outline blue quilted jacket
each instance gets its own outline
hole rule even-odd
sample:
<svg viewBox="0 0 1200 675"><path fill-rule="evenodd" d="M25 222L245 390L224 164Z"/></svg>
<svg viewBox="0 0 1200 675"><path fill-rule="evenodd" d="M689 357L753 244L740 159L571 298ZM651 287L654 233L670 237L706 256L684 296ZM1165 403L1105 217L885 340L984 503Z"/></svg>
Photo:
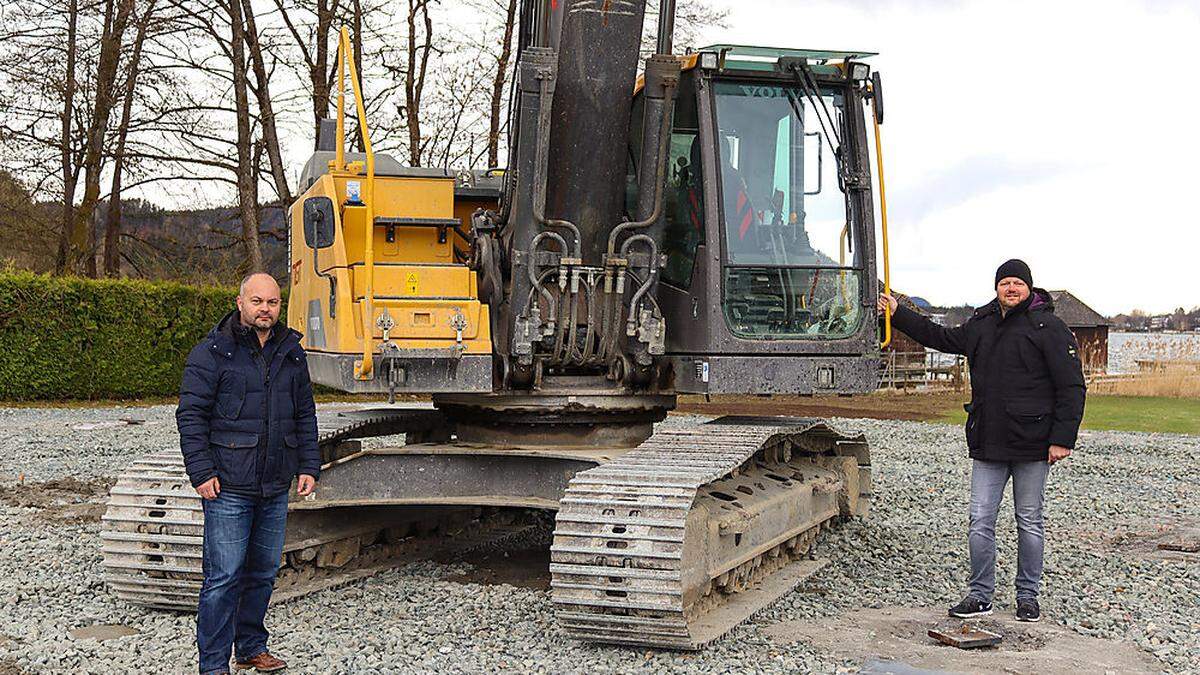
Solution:
<svg viewBox="0 0 1200 675"><path fill-rule="evenodd" d="M299 332L279 326L273 340L278 340L268 362L252 344L234 334L240 324L236 309L220 321L188 355L182 380L176 417L186 469L194 488L216 476L223 490L268 498L287 491L296 475L305 474L319 478L320 466L315 409L306 359Z"/></svg>

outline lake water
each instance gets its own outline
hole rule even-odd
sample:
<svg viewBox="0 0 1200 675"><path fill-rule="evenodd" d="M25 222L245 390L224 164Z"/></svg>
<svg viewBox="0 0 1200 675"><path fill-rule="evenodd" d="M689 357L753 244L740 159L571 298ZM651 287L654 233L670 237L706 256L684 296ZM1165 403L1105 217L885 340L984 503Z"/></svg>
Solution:
<svg viewBox="0 0 1200 675"><path fill-rule="evenodd" d="M1200 333L1131 333L1114 331L1109 333L1108 358L1108 373L1122 373L1137 372L1136 359L1171 359L1200 361Z"/></svg>

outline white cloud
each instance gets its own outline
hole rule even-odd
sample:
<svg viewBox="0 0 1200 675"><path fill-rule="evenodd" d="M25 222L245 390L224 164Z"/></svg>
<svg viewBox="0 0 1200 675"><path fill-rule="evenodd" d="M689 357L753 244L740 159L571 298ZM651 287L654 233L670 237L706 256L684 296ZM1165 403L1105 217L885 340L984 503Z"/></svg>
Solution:
<svg viewBox="0 0 1200 675"><path fill-rule="evenodd" d="M1200 97L1193 82L1200 63L1200 4L1193 2L959 2L934 0L861 2L728 0L729 28L709 30L708 42L879 51L873 62L884 75L887 116L885 128L893 284L942 304L986 301L995 267L1007 257L1022 257L1030 263L1038 286L1070 289L1098 310L1109 315L1136 307L1156 311L1200 305L1200 284L1195 276L1200 224L1194 194L1200 187L1196 156L1200 149Z"/></svg>

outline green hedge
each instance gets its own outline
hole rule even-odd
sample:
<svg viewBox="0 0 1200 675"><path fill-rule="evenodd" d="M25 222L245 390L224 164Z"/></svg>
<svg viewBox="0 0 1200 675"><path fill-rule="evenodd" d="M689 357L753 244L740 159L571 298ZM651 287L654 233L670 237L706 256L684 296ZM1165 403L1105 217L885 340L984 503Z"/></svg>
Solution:
<svg viewBox="0 0 1200 675"><path fill-rule="evenodd" d="M0 274L0 400L118 399L177 395L186 354L232 308L237 292L236 287L192 287L179 284L126 280L97 280L53 277L20 272Z"/></svg>

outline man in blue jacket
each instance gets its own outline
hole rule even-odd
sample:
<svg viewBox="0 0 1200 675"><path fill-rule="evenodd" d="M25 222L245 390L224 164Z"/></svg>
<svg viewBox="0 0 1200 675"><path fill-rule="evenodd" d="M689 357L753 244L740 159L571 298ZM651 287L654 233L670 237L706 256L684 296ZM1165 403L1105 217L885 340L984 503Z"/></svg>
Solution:
<svg viewBox="0 0 1200 675"><path fill-rule="evenodd" d="M236 309L227 314L191 352L185 366L176 416L186 469L193 486L204 500L203 575L197 622L200 673L228 673L231 649L236 656L235 669L269 672L286 668L286 663L268 653L264 618L282 555L289 489L296 477L298 497L312 493L321 469L314 401L300 333L278 323L281 305L280 287L270 275L260 273L247 276L241 283Z"/></svg>
<svg viewBox="0 0 1200 675"><path fill-rule="evenodd" d="M897 303L890 295L880 294L879 310L893 312L893 325L926 347L967 357L970 370L972 401L967 406L966 438L972 463L969 541L971 573L968 597L948 610L951 616L965 618L991 614L995 583L995 522L1006 485L1011 477L1018 542L1016 586L1017 620L1034 622L1041 619L1039 596L1044 550L1044 493L1050 466L1072 455L1084 411L1086 391L1076 340L1064 322L1055 315L1051 294L1033 286L1031 270L1022 260L1012 259L1002 264L995 273L995 300L977 309L969 320L957 328L945 328Z"/></svg>

